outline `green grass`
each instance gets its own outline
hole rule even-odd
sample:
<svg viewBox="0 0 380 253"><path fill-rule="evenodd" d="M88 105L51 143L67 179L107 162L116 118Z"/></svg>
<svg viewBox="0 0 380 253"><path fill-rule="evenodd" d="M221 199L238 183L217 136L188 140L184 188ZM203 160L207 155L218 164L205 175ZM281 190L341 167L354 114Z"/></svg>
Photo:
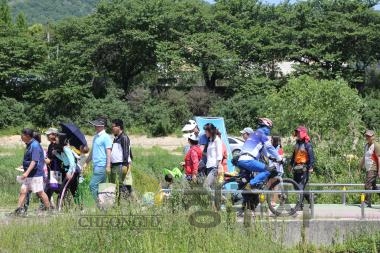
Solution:
<svg viewBox="0 0 380 253"><path fill-rule="evenodd" d="M22 164L23 149L19 148L4 148L0 147L0 186L1 184L0 191L0 202L2 206L16 205L18 196L18 192L21 185L16 181L16 176L22 174L14 169Z"/></svg>
<svg viewBox="0 0 380 253"><path fill-rule="evenodd" d="M134 185L136 191L141 194L145 192L157 192L159 189L159 185L163 178L162 172L165 167L171 169L177 166L183 158L182 156L174 155L169 152L158 147L153 147L152 149L134 148L134 160L132 169ZM6 148L0 147L0 157L1 161L0 166L0 182L2 187L0 187L0 207L7 207L16 206L20 184L17 183L16 176L22 174L15 170L22 162L23 154L24 150L20 147L10 148ZM84 185L85 205L89 206L93 206L94 202L92 200L88 187L91 176L90 173L85 179ZM38 201L34 196L33 200Z"/></svg>
<svg viewBox="0 0 380 253"><path fill-rule="evenodd" d="M58 214L44 219L39 219L31 214L31 218L8 220L8 225L0 225L1 252L31 252L35 251L46 252L162 252L220 252L224 251L233 252L250 252L253 248L257 252L291 252L270 241L257 227L251 226L247 228L242 224L235 222L235 215L223 213L222 223L213 229L197 228L191 225L188 220L189 214L181 207L181 201L173 197L169 203L157 207L153 206L141 206L140 202L134 202L127 205L122 205L121 209L113 209L110 214L139 214L162 215L160 230L142 230L128 227L120 230L88 230L78 229L77 224L79 213ZM159 183L162 179L162 169L167 168L175 168L184 157L172 154L168 151L155 147L151 149L134 148L135 159L133 165L134 189L141 194L148 191L157 192L159 188ZM19 148L9 149L1 148L0 153L4 155L0 166L2 184L0 198L3 208L15 207L20 186L14 179L20 173L13 169L22 161L23 149ZM88 175L84 184L85 194L85 213L93 213L95 209L88 188L88 182L91 175ZM36 208L38 204L37 197L32 204Z"/></svg>
<svg viewBox="0 0 380 253"><path fill-rule="evenodd" d="M88 186L91 175L87 175L83 185L85 213L79 213L75 210L69 213L57 214L41 219L34 216L33 210L30 218L1 219L0 224L0 252L240 252L272 252L276 253L289 252L304 252L351 253L378 252L380 239L380 233L352 238L343 244L329 247L315 247L303 244L293 248L286 248L281 241L272 239L264 232L259 223L249 225L242 223L237 223L234 212L229 207L227 212L220 213L222 217L222 223L212 228L199 228L192 226L189 222L190 211L186 211L183 207L184 196L174 194L169 201L160 206L145 206L140 202L123 203L121 207L110 210L107 214L111 215L130 214L160 215L160 229L148 230L127 226L122 229L98 229L86 230L77 226L80 215L93 214L103 214L96 211ZM157 147L149 149L134 148L133 174L135 190L140 197L145 192L157 192L159 188L159 183L163 180L162 169L177 167L183 157ZM20 186L15 179L19 172L13 169L21 164L23 153L23 149L19 147L11 148L0 147L0 184L0 209L7 210L16 206ZM38 206L38 199L33 196L31 211ZM197 208L210 209L207 204Z"/></svg>
<svg viewBox="0 0 380 253"><path fill-rule="evenodd" d="M177 213L173 214L161 212L164 208L159 210L152 208L144 212L152 215L163 214L159 228L151 230L138 229L127 226L122 229L98 229L86 230L78 228L78 222L79 216L73 214L48 218L44 221L24 219L25 221L16 220L11 224L0 227L1 246L2 252L122 252L268 252L279 253L286 252L290 253L297 251L284 248L267 238L259 226L244 227L240 222L229 226L225 222L214 228L198 228L191 225L186 214ZM111 214L120 215L116 210Z"/></svg>

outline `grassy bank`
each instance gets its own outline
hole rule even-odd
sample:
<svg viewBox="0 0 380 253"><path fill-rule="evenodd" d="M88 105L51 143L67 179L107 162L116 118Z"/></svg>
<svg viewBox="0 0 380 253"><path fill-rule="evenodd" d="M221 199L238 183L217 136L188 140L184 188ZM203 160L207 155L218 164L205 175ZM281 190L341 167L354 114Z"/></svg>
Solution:
<svg viewBox="0 0 380 253"><path fill-rule="evenodd" d="M163 178L162 171L165 167L170 169L178 166L183 157L178 155L172 154L170 152L157 147L154 147L150 149L134 148L134 157L135 157L132 168L133 172L134 185L136 192L141 194L145 192L155 192L159 190L159 183ZM21 165L24 152L24 150L20 148L10 148L0 147L0 181L1 185L0 190L0 207L6 207L15 206L17 202L19 189L20 185L16 181L16 176L22 174L14 169ZM91 177L91 174L86 176L83 189L85 194L85 204L91 206L94 204L89 193L88 184Z"/></svg>
<svg viewBox="0 0 380 253"><path fill-rule="evenodd" d="M159 217L159 222L152 229L145 229L143 224L130 224L119 228L109 227L101 229L92 228L86 229L80 226L79 219L84 216L97 214L105 215L105 213L98 213L94 207L94 203L89 192L88 185L91 175L88 175L83 186L85 195L85 210L83 214L76 211L51 215L45 218L36 217L33 210L29 218L11 218L1 217L0 230L0 252L240 252L273 252L278 253L287 252L304 253L308 252L329 253L368 253L377 252L380 247L380 233L353 238L342 244L329 247L315 247L308 245L301 245L291 248L285 247L286 234L277 239L272 238L260 227L259 223L248 224L236 222L234 210L227 207L227 212L221 212L221 223L215 227L201 228L191 224L189 218L192 213L183 208L183 197L175 195L162 206L147 206L140 202L124 203L121 208L110 210L107 217L133 217L140 214ZM139 197L145 192L157 192L162 176L162 169L176 167L183 157L169 152L158 147L149 149L135 148L134 152L135 158L133 166L134 186ZM0 165L0 209L7 210L16 206L19 188L20 186L14 178L20 173L13 169L20 164L23 156L23 148L8 148L0 147L1 160ZM33 197L32 210L38 206L37 198ZM209 206L204 205L205 210L209 210Z"/></svg>

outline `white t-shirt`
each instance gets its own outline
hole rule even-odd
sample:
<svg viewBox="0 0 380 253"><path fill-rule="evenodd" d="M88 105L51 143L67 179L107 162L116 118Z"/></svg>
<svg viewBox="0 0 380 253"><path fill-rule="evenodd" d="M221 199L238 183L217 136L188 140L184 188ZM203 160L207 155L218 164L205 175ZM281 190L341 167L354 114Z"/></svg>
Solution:
<svg viewBox="0 0 380 253"><path fill-rule="evenodd" d="M214 167L218 167L217 161L221 161L223 158L222 141L217 135L215 139L216 140L208 142L207 153L207 160L206 167L209 168Z"/></svg>
<svg viewBox="0 0 380 253"><path fill-rule="evenodd" d="M370 145L366 144L365 146L364 161L364 165L367 171L372 170L377 170L377 166L375 161L373 159L374 154L376 154L375 158L376 157L377 159L377 156L380 152L380 147L378 143L373 143Z"/></svg>
<svg viewBox="0 0 380 253"><path fill-rule="evenodd" d="M111 163L122 163L123 161L123 151L121 146L120 143L114 143L112 144L111 157Z"/></svg>

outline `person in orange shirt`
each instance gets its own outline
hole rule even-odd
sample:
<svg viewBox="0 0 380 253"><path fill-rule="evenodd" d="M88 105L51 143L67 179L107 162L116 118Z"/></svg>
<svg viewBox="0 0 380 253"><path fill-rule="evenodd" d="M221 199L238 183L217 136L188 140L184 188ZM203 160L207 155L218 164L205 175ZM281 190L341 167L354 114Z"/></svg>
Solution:
<svg viewBox="0 0 380 253"><path fill-rule="evenodd" d="M307 128L303 126L298 126L295 130L294 134L297 139L294 149L292 157L290 162L291 170L293 173L294 180L300 185L301 190L305 190L307 184L309 180L309 176L313 171L315 162L313 149L310 142L310 138L308 135ZM310 194L303 194L303 196L308 202L310 204Z"/></svg>

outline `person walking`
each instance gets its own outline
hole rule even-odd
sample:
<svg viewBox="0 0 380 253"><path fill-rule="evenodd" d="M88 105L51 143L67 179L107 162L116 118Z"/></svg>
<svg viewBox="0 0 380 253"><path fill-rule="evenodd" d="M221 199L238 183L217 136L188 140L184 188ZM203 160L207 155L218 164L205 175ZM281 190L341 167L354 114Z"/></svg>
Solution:
<svg viewBox="0 0 380 253"><path fill-rule="evenodd" d="M290 163L290 169L293 173L293 178L300 186L300 190L305 190L307 184L309 180L310 175L314 169L315 160L314 155L313 148L310 142L310 138L308 135L307 128L303 126L300 126L295 129L294 134L297 138ZM310 194L305 193L301 196L306 199L310 205ZM301 208L303 208L303 204L301 204ZM300 202L303 203L303 198Z"/></svg>
<svg viewBox="0 0 380 253"><path fill-rule="evenodd" d="M202 158L202 151L198 144L198 137L193 133L191 133L188 138L188 142L190 146L189 150L186 154L184 160L183 165L185 173L186 179L190 182L196 183L198 174L199 164Z"/></svg>
<svg viewBox="0 0 380 253"><path fill-rule="evenodd" d="M87 167L90 162L94 163L93 164L93 173L92 177L90 181L89 187L94 200L98 203L98 188L100 183L106 183L106 172L111 172L111 155L112 141L110 137L105 130L106 124L106 120L102 118L99 118L95 120L90 122L89 123L95 127L96 134L94 135L91 151L83 167L85 171Z"/></svg>
<svg viewBox="0 0 380 253"><path fill-rule="evenodd" d="M37 194L42 201L45 207L45 211L50 209L50 203L48 197L44 191L44 187L43 183L45 160L44 151L42 147L38 141L33 138L35 132L31 129L26 128L22 130L21 137L22 141L26 144L26 150L24 154L23 163L22 167L23 167L24 172L21 177L21 180L23 180L20 191L17 209L13 212L16 216L22 214L23 210L24 203L28 192L30 191Z"/></svg>
<svg viewBox="0 0 380 253"><path fill-rule="evenodd" d="M197 125L196 121L192 120L189 120L182 129L183 135L187 140L192 132L198 139L198 147L199 145L201 152L202 150L202 159L200 160L198 174L202 177L206 176L207 150L207 146L209 142L209 140L206 134L205 133L201 134L200 135L200 130L198 125ZM186 155L190 148L190 145L186 145L184 149L184 155L185 153Z"/></svg>
<svg viewBox="0 0 380 253"><path fill-rule="evenodd" d="M364 148L364 155L360 162L359 169L360 170L364 168L366 171L365 186L365 190L377 190L376 181L377 177L380 176L379 166L380 162L380 144L375 141L375 132L371 130L366 130L365 134L364 134L367 142ZM372 203L370 202L372 201L371 194L365 194L365 203L367 207L371 207Z"/></svg>
<svg viewBox="0 0 380 253"><path fill-rule="evenodd" d="M111 157L111 172L109 178L109 183L115 183L119 185L119 189L117 198L119 204L120 198L120 193L128 191L131 196L132 192L132 180L131 165L133 156L132 155L130 141L129 137L125 134L124 129L124 122L120 119L114 119L112 122L112 131L114 138L112 146Z"/></svg>
<svg viewBox="0 0 380 253"><path fill-rule="evenodd" d="M210 189L215 185L218 175L225 173L222 164L223 157L223 153L222 140L218 135L218 131L216 127L211 123L207 123L204 127L205 132L209 140L207 147L207 152L206 175L207 177L204 183L205 188Z"/></svg>
<svg viewBox="0 0 380 253"><path fill-rule="evenodd" d="M75 158L74 152L71 148L69 144L69 140L67 134L60 133L58 137L59 140L56 151L54 153L57 158L62 162L63 168L63 174L62 179L63 181L60 187L59 192L59 198L63 197L61 195L65 186L69 189L71 193L74 198L75 204L79 205L81 209L82 207L77 192L79 181L78 181L80 169L77 165L76 156Z"/></svg>
<svg viewBox="0 0 380 253"><path fill-rule="evenodd" d="M45 133L47 138L50 142L47 151L47 155L45 159L45 163L47 164L48 172L48 180L47 184L45 188L45 193L47 194L48 198L51 202L52 205L53 203L51 199L54 192L58 193L59 188L62 183L62 163L54 154L58 147L58 132L59 132L57 128L49 128Z"/></svg>

